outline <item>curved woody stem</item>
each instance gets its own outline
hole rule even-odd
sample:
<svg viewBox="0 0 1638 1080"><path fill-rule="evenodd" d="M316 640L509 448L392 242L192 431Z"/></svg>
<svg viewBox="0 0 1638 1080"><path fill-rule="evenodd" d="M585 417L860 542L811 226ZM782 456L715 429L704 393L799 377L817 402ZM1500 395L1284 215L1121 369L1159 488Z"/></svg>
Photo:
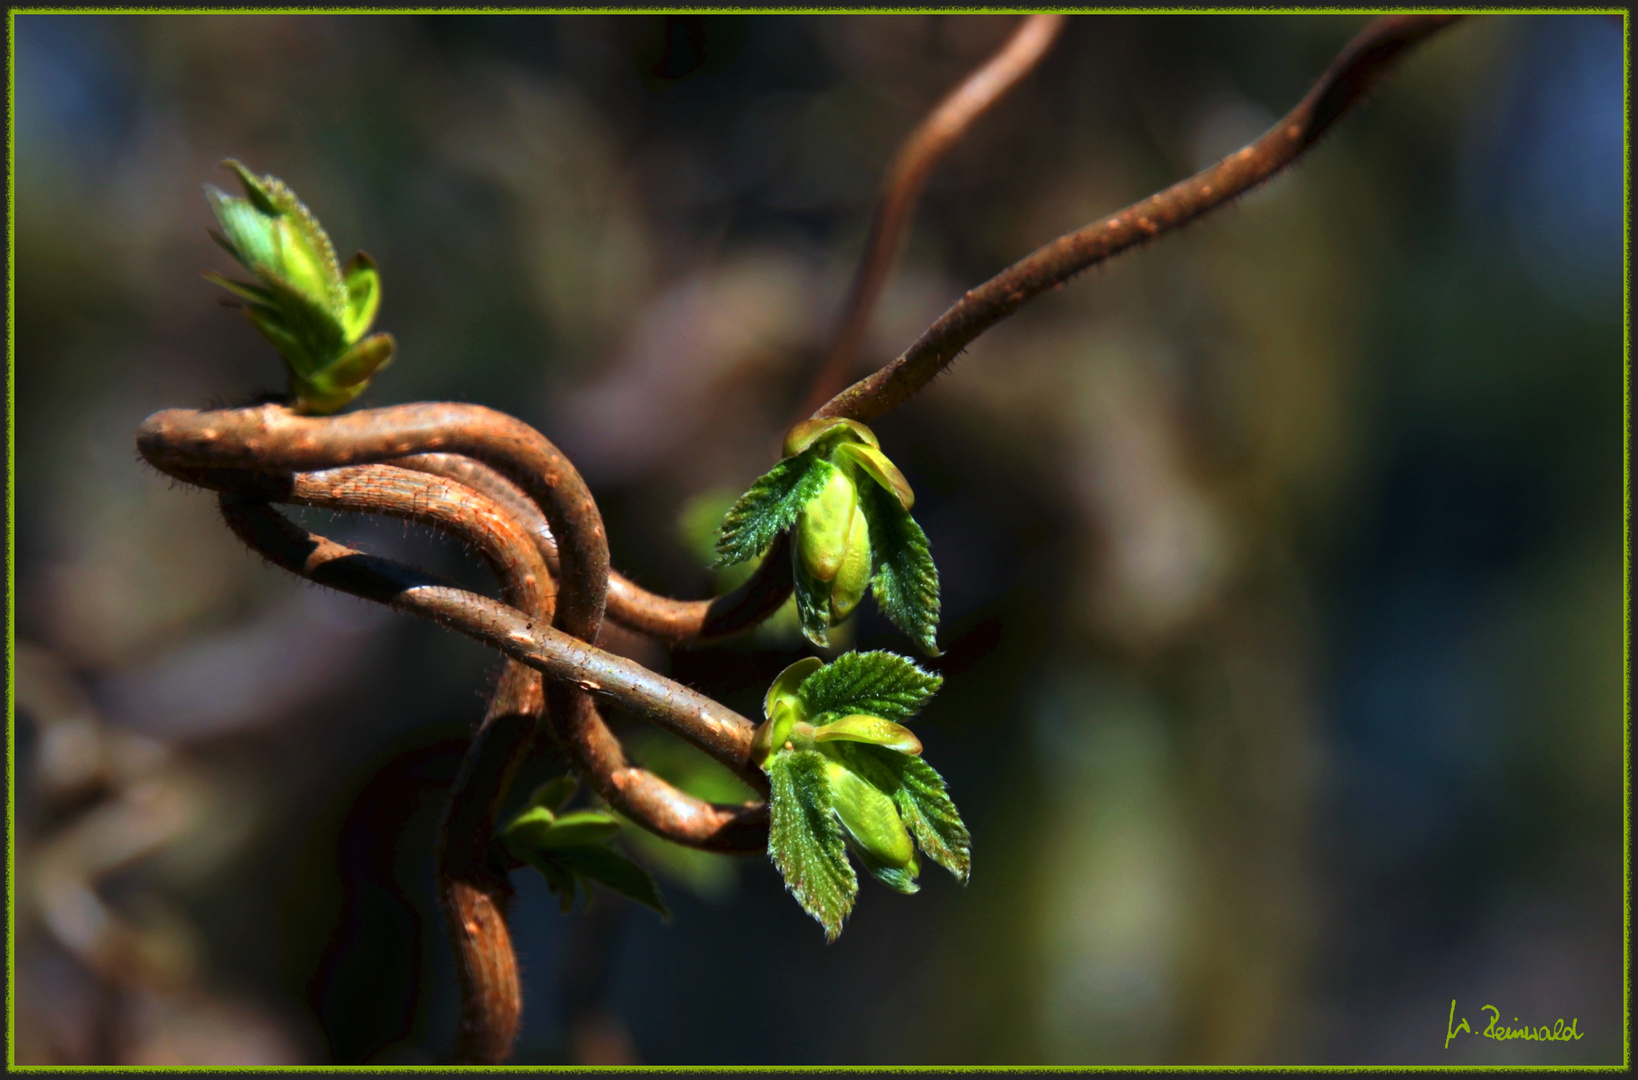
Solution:
<svg viewBox="0 0 1638 1080"><path fill-rule="evenodd" d="M1059 13L1035 13L1024 18L1000 50L945 97L904 140L890 164L853 281L824 360L814 382L804 414L816 409L845 385L885 285L900 254L915 209L932 169L984 114L1035 68L1060 35L1066 17Z"/></svg>
<svg viewBox="0 0 1638 1080"><path fill-rule="evenodd" d="M737 589L711 600L681 601L649 592L611 568L606 611L608 619L630 630L673 644L700 644L725 638L749 629L777 611L793 590L785 537L780 536L751 577ZM542 513L507 477L473 459L453 454L427 453L392 459L392 464L450 479L481 492L506 509L530 534L555 577L558 563L557 547Z"/></svg>
<svg viewBox="0 0 1638 1080"><path fill-rule="evenodd" d="M772 614L791 592L790 563L776 547L745 587L716 601L676 601L649 593L610 570L601 514L577 471L548 440L519 420L479 406L421 403L320 418L297 416L281 406L212 411L170 410L152 415L138 431L138 449L150 463L183 481L217 489L227 525L254 551L308 580L439 622L502 652L510 659L455 783L439 836L439 892L461 967L463 1013L458 1060L497 1064L509 1055L521 1009L516 964L503 914L509 890L491 844L502 800L545 715L560 747L609 804L664 838L706 849L746 853L767 849L767 803L724 806L696 800L630 762L598 710L597 698L613 702L689 741L728 766L766 797L767 782L749 760L752 723L716 702L596 646L605 612L619 625L677 644L728 636ZM1350 42L1303 101L1263 137L1200 174L1045 246L965 295L896 360L827 401L815 415L870 420L912 396L986 329L1085 268L1190 222L1271 177L1299 157L1378 81L1396 57L1458 17L1415 14L1379 18ZM850 367L931 167L989 106L1033 68L1061 30L1062 16L1031 15L992 59L941 103L903 145L889 173L857 276L814 394L828 391ZM270 507L275 501L403 517L455 533L480 551L501 580L504 603L466 591L406 566L364 554L302 530Z"/></svg>
<svg viewBox="0 0 1638 1080"><path fill-rule="evenodd" d="M560 661L617 658L563 656L557 647L576 638L547 626L554 614L551 578L537 540L541 529L526 530L501 506L470 488L413 471L374 464L284 475L233 467L252 459L264 469L311 463L320 454L361 461L401 448L480 445L492 431L500 434L486 456L502 468L544 467L547 512L592 550L564 566L563 590L606 555L596 509L578 476L545 439L515 420L477 408L431 406L320 421L294 418L278 407L204 414L176 411L151 418L139 434L139 446L150 460L183 480L223 489L223 512L231 527L255 550L311 579L414 611L423 591L404 587L412 578L370 567L358 581L360 554L297 530L265 505L271 500L386 514L449 529L477 547L498 574L510 607L492 603L488 624L514 622L504 633L513 647L541 631ZM544 705L539 674L516 659L507 665L457 779L439 832L438 893L458 960L464 1014L455 1058L460 1062L493 1063L505 1060L515 1037L521 1006L515 959L503 914L509 886L488 861L497 813L510 783L530 746ZM649 772L630 766L587 691L602 684L582 673L569 684L555 682L549 694L557 738L608 802L660 835L693 845L755 850L766 846L765 806L716 807L685 795ZM648 678L625 679L625 689L642 688L639 712L685 717L677 727L747 776L750 723L728 711L654 692L659 677L629 662ZM603 598L583 589L580 633L594 636L597 626L585 617ZM448 623L461 600L445 595L442 611L421 611ZM562 670L529 657L561 680Z"/></svg>
<svg viewBox="0 0 1638 1080"><path fill-rule="evenodd" d="M1400 54L1460 18L1452 14L1406 14L1381 17L1370 24L1345 47L1307 96L1265 135L1222 161L1108 217L1054 240L964 295L895 360L837 395L815 412L815 417L842 417L866 422L903 403L953 361L974 339L1033 298L1110 257L1179 228L1274 176L1306 151L1380 80Z"/></svg>

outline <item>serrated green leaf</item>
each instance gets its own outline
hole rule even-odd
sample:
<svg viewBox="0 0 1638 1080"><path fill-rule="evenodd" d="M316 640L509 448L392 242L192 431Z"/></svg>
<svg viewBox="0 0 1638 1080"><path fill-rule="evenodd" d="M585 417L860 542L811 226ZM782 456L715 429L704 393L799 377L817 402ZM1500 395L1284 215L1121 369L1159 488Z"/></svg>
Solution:
<svg viewBox="0 0 1638 1080"><path fill-rule="evenodd" d="M816 742L849 741L868 743L885 747L906 754L921 754L922 744L915 734L902 725L871 715L856 714L842 717L817 727L814 737Z"/></svg>
<svg viewBox="0 0 1638 1080"><path fill-rule="evenodd" d="M821 648L829 647L828 631L830 624L830 604L831 588L829 584L816 581L793 554L794 595L801 632L808 641Z"/></svg>
<svg viewBox="0 0 1638 1080"><path fill-rule="evenodd" d="M971 837L938 772L923 759L865 744L849 744L839 748L850 754L871 758L894 775L897 781L893 796L902 818L923 852L954 875L964 884L969 880L971 865Z"/></svg>
<svg viewBox="0 0 1638 1080"><path fill-rule="evenodd" d="M847 857L841 826L834 815L825 757L814 750L776 754L768 766L771 787L769 854L799 905L823 927L828 941L837 938L857 896L857 879Z"/></svg>
<svg viewBox="0 0 1638 1080"><path fill-rule="evenodd" d="M318 221L289 187L276 177L268 175L258 177L240 162L229 158L222 163L237 174L246 193L245 202L270 225L273 256L269 268L272 273L313 298L317 304L339 316L346 301L346 292L340 267L329 237Z"/></svg>
<svg viewBox="0 0 1638 1080"><path fill-rule="evenodd" d="M756 481L735 503L724 518L719 531L715 566L722 567L749 560L764 551L778 534L792 525L807 501L814 497L837 470L814 453L805 453L795 457L783 459Z"/></svg>
<svg viewBox="0 0 1638 1080"><path fill-rule="evenodd" d="M920 887L916 879L919 875L920 869L919 861L913 855L908 863L901 867L896 867L877 861L868 853L855 846L849 848L869 873L884 884L903 894L912 895L918 892Z"/></svg>
<svg viewBox="0 0 1638 1080"><path fill-rule="evenodd" d="M552 851L548 857L585 878L597 881L616 892L655 910L668 919L670 915L654 879L643 867L605 845L576 846Z"/></svg>
<svg viewBox="0 0 1638 1080"><path fill-rule="evenodd" d="M899 503L896 496L876 484L866 484L859 487L861 502L867 513L876 568L872 586L878 605L891 622L915 641L928 655L937 656L936 635L940 605L938 572L931 556L929 543L922 529Z"/></svg>
<svg viewBox="0 0 1638 1080"><path fill-rule="evenodd" d="M863 714L901 723L909 720L941 686L943 678L920 668L911 660L893 653L879 651L847 653L814 672L800 686L799 695L811 723L818 725L854 714Z"/></svg>

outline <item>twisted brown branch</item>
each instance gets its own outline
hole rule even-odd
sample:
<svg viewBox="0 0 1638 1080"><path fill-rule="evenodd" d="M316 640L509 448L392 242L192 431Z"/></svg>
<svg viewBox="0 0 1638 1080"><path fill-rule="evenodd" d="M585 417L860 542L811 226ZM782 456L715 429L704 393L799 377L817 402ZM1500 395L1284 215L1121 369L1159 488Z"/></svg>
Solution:
<svg viewBox="0 0 1638 1080"><path fill-rule="evenodd" d="M440 830L438 890L458 960L464 1009L456 1060L483 1063L504 1061L514 1040L521 1003L515 960L504 918L508 887L488 858L499 806L531 742L543 707L541 680L529 663L562 681L547 692L555 734L581 771L613 806L659 834L684 843L735 850L766 848L766 808L761 805L718 807L693 798L630 763L587 692L604 688L595 671L643 713L682 733L756 783L761 779L747 762L751 724L726 709L591 646L604 596L583 584L608 563L599 516L577 473L545 439L517 420L470 406L417 406L326 420L299 419L276 407L206 414L177 411L152 417L139 433L138 445L150 460L183 480L219 488L228 525L256 551L310 579L453 624L510 653L529 643L528 656L508 664L459 774ZM452 531L481 551L501 580L508 606L428 582L409 570L366 557L295 528L266 505L271 500L399 516ZM328 459L360 461L443 447L473 450L532 489L533 503L514 487L511 502L535 509L521 524L499 503L459 483L384 465L351 466L316 472L275 473ZM564 596L579 582L578 638L548 626L555 612L542 538L553 534L573 536L579 543L558 553Z"/></svg>
<svg viewBox="0 0 1638 1080"><path fill-rule="evenodd" d="M835 396L813 415L867 421L901 404L930 381L976 338L1033 298L1114 255L1175 230L1274 176L1310 147L1379 81L1399 55L1460 17L1452 14L1408 14L1382 17L1372 22L1344 48L1307 96L1265 135L1217 164L1150 197L1042 247L963 296L894 361Z"/></svg>
<svg viewBox="0 0 1638 1080"><path fill-rule="evenodd" d="M673 644L700 643L732 636L768 618L786 601L793 587L785 537L778 538L751 578L730 593L712 600L680 601L649 592L616 571L610 570L606 617L626 628ZM464 456L430 453L394 459L391 464L451 479L484 494L507 510L530 534L555 577L558 559L556 544L540 511L517 486L493 469Z"/></svg>
<svg viewBox="0 0 1638 1080"><path fill-rule="evenodd" d="M900 253L917 204L931 170L983 115L1033 69L1056 41L1066 17L1056 13L1037 13L1025 17L999 51L949 93L903 141L888 169L859 264L825 358L811 390L804 413L816 409L845 385L881 294Z"/></svg>
<svg viewBox="0 0 1638 1080"><path fill-rule="evenodd" d="M480 495L452 484L431 482L413 472L379 466L286 474L172 465L168 471L186 482L217 489L233 499L230 524L247 544L281 567L317 583L434 620L494 648L560 682L572 684L681 737L727 766L757 790L765 789L766 780L748 761L753 724L737 713L634 662L578 640L515 609L390 560L370 556L300 529L262 504L275 501L402 517L449 531L481 548L489 541L472 526L490 516L516 527L499 508L471 509L483 505ZM737 822L745 816L746 807L716 807L697 800L653 777L619 779L617 788L652 787L631 809L629 815L660 835L687 845L732 851L754 850L740 841ZM368 477L368 483L338 483L348 477Z"/></svg>

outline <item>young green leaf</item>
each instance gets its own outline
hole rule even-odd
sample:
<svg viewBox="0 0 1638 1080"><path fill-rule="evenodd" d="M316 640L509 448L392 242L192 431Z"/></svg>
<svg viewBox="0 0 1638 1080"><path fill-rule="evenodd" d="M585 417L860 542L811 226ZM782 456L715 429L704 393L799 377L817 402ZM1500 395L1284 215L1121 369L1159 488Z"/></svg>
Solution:
<svg viewBox="0 0 1638 1080"><path fill-rule="evenodd" d="M906 865L899 867L880 862L857 846L850 846L850 849L869 873L884 884L906 895L912 895L918 892L920 887L916 880L920 871L919 861L913 856Z"/></svg>
<svg viewBox="0 0 1638 1080"><path fill-rule="evenodd" d="M837 469L813 453L805 453L795 457L783 459L755 482L727 513L718 532L716 567L727 566L753 558L767 548L779 533L792 525L806 503L820 492Z"/></svg>
<svg viewBox="0 0 1638 1080"><path fill-rule="evenodd" d="M542 850L551 851L586 845L598 844L611 839L621 831L620 823L608 814L599 811L583 810L560 815L536 837L536 847Z"/></svg>
<svg viewBox="0 0 1638 1080"><path fill-rule="evenodd" d="M517 859L527 861L543 848L542 841L555 822L555 815L548 809L542 806L533 806L518 815L502 830L500 839L509 852Z"/></svg>
<svg viewBox="0 0 1638 1080"><path fill-rule="evenodd" d="M798 693L810 721L816 725L854 714L863 714L901 723L909 720L941 686L943 678L923 670L907 658L885 651L847 653L816 671L801 683Z"/></svg>
<svg viewBox="0 0 1638 1080"><path fill-rule="evenodd" d="M794 593L801 632L808 641L821 648L829 647L828 633L831 612L830 607L831 588L829 584L816 581L798 559L793 564Z"/></svg>
<svg viewBox="0 0 1638 1080"><path fill-rule="evenodd" d="M541 784L531 793L525 804L525 808L544 807L554 814L561 811L578 789L579 781L575 774L568 773Z"/></svg>
<svg viewBox="0 0 1638 1080"><path fill-rule="evenodd" d="M863 471L880 486L892 492L904 510L909 511L914 505L914 494L903 474L879 448L860 444L842 444L835 449L837 457L850 461Z"/></svg>
<svg viewBox="0 0 1638 1080"><path fill-rule="evenodd" d="M589 844L555 850L549 853L549 858L584 878L596 881L616 892L653 909L668 919L670 914L651 875L639 865L605 845Z"/></svg>
<svg viewBox="0 0 1638 1080"><path fill-rule="evenodd" d="M897 496L876 484L859 485L859 495L869 517L870 534L877 567L872 586L878 605L891 622L920 645L928 655L937 656L936 635L940 604L938 574L925 533L898 501Z"/></svg>
<svg viewBox="0 0 1638 1080"><path fill-rule="evenodd" d="M800 687L804 681L823 666L823 661L815 657L805 657L788 666L778 675L765 694L763 715L767 719L773 719L775 707L782 702L800 706ZM799 711L797 719L805 717L805 712Z"/></svg>
<svg viewBox="0 0 1638 1080"><path fill-rule="evenodd" d="M969 880L971 865L971 838L938 772L923 759L864 744L851 744L846 748L849 752L870 757L893 772L898 782L893 798L905 823L921 848L931 859L947 869L964 884Z"/></svg>
<svg viewBox="0 0 1638 1080"><path fill-rule="evenodd" d="M766 765L771 787L769 854L800 906L823 926L828 940L836 939L857 896L857 879L848 860L842 830L834 814L825 757L814 750L776 754Z"/></svg>
<svg viewBox="0 0 1638 1080"><path fill-rule="evenodd" d="M380 304L381 292L379 271L372 258L363 252L357 252L342 271L347 298L343 320L345 339L349 342L356 342L362 338L373 322Z"/></svg>

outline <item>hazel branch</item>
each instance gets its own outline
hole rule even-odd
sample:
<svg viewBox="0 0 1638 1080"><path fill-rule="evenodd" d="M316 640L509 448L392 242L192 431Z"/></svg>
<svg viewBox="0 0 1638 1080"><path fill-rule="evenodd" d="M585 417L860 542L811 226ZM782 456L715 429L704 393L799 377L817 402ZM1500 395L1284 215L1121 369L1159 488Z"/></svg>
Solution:
<svg viewBox="0 0 1638 1080"><path fill-rule="evenodd" d="M1025 17L1000 50L949 93L903 141L888 169L859 264L829 346L803 412L811 412L842 388L860 349L883 289L901 252L916 207L931 171L977 120L1031 72L1051 48L1064 27L1065 15L1039 12Z"/></svg>
<svg viewBox="0 0 1638 1080"><path fill-rule="evenodd" d="M729 637L752 627L773 614L789 597L793 584L786 539L782 536L771 548L754 574L738 588L713 600L681 601L649 592L616 571L610 570L606 618L628 629L673 644L698 644ZM394 465L452 479L486 495L501 506L529 532L555 577L558 559L556 544L542 514L526 495L503 475L477 461L459 455L430 453L392 459Z"/></svg>
<svg viewBox="0 0 1638 1080"><path fill-rule="evenodd" d="M1370 24L1347 45L1304 99L1265 135L1220 162L1141 201L1044 246L966 294L921 335L900 357L832 398L813 415L868 421L904 402L936 376L978 336L1035 297L1068 281L1071 277L1119 253L1169 233L1261 184L1295 161L1378 82L1402 53L1461 17L1453 14L1406 14L1381 17Z"/></svg>

